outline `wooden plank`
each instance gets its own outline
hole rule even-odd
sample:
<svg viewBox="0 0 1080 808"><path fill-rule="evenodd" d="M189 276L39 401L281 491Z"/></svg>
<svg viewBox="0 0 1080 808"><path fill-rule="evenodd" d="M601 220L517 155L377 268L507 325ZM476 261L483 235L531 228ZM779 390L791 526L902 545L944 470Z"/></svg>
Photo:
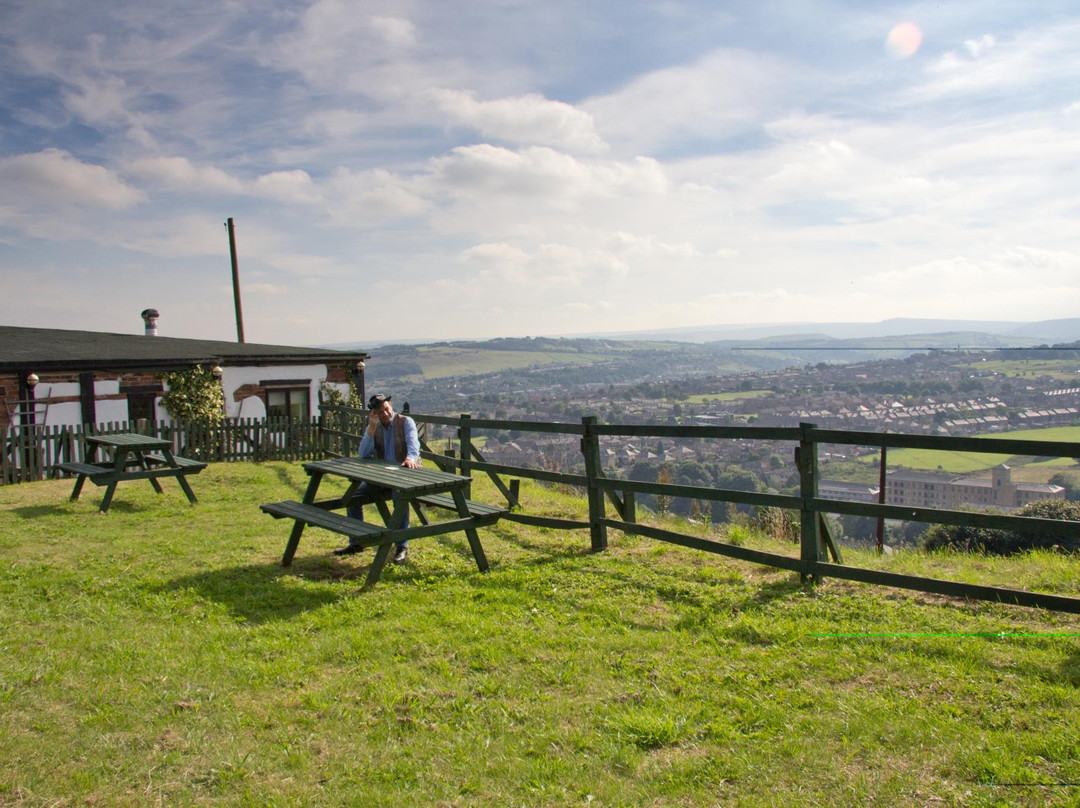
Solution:
<svg viewBox="0 0 1080 808"><path fill-rule="evenodd" d="M427 495L416 498L417 502L457 512L457 507L452 496L445 494L437 494L435 495ZM497 515L501 517L508 509L490 505L466 499L466 504L470 514L474 516L486 516Z"/></svg>
<svg viewBox="0 0 1080 808"><path fill-rule="evenodd" d="M858 445L894 448L907 448L1017 455L1080 458L1080 443L1063 441L1039 441L1027 439L945 436L820 429L815 427L809 431L810 438L817 443L830 443L844 445Z"/></svg>
<svg viewBox="0 0 1080 808"><path fill-rule="evenodd" d="M81 474L92 478L96 476L113 474L113 469L94 464L75 462L56 464L56 468L67 472L71 474Z"/></svg>
<svg viewBox="0 0 1080 808"><path fill-rule="evenodd" d="M291 501L283 501L261 505L260 509L276 518L288 518L357 539L374 537L384 535L387 530L348 516L321 508L315 505Z"/></svg>
<svg viewBox="0 0 1080 808"><path fill-rule="evenodd" d="M827 576L866 583L957 597L989 601L1080 614L1080 598L935 579L883 571L851 567L844 565L819 563L815 566Z"/></svg>

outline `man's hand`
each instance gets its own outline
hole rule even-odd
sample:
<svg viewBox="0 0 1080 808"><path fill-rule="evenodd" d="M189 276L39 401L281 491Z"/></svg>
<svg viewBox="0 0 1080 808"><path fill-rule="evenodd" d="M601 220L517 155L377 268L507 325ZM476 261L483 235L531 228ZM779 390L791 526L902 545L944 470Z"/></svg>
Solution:
<svg viewBox="0 0 1080 808"><path fill-rule="evenodd" d="M421 467L420 461L412 458L406 458L406 460L402 462L401 466L412 469L416 469Z"/></svg>
<svg viewBox="0 0 1080 808"><path fill-rule="evenodd" d="M380 423L378 413L376 410L370 410L369 415L367 430L370 435L374 436Z"/></svg>

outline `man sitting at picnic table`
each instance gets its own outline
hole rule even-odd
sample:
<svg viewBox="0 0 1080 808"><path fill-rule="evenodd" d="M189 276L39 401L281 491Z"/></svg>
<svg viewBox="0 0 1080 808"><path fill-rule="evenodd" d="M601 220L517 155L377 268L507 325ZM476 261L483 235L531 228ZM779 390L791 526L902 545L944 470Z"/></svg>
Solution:
<svg viewBox="0 0 1080 808"><path fill-rule="evenodd" d="M367 429L359 445L358 454L361 459L376 456L389 463L397 463L406 468L421 468L420 449L417 428L413 418L394 412L389 395L377 394L370 398L368 404L370 410ZM356 499L347 506L347 513L351 518L363 519L363 510L358 498L368 493L379 497L387 492L383 489L363 483L358 489ZM406 560L408 540L397 543L393 563L402 563ZM362 547L350 540L350 544L333 551L335 555L348 555L362 551ZM410 513L406 510L401 528L407 528L410 523Z"/></svg>

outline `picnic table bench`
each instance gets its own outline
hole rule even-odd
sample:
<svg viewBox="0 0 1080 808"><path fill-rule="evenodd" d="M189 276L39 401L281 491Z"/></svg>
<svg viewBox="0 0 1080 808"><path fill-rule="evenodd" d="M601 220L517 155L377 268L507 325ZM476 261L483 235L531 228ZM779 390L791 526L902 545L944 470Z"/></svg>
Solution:
<svg viewBox="0 0 1080 808"><path fill-rule="evenodd" d="M476 529L496 523L507 510L466 499L464 492L472 478L430 469L410 469L373 459L339 458L305 463L304 467L310 478L303 502L285 501L261 505L261 510L276 518L291 518L295 522L281 562L284 567L291 564L305 526L311 525L344 535L353 543L377 549L367 577L366 586L373 586L378 580L392 547L398 542L459 531L465 532L478 567L483 573L489 566ZM334 512L347 507L363 483L369 484L369 494L361 500L376 503L384 522L384 527ZM350 483L344 495L320 501L316 499L322 479L327 475L345 477ZM453 511L459 518L430 523L421 509L421 504ZM415 508L422 525L403 529L404 516L410 507ZM393 513L386 503L395 497ZM372 485L380 491L379 495L370 494Z"/></svg>
<svg viewBox="0 0 1080 808"><path fill-rule="evenodd" d="M197 499L186 478L190 475L198 473L207 466L204 462L174 455L169 440L131 433L87 437L87 462L66 462L57 464L56 468L77 476L70 500L78 501L86 480L107 489L100 505L101 513L108 512L118 482L146 478L158 494L164 493L159 480L166 477L175 477L190 502L194 504ZM99 447L112 452L112 460L100 464L95 461Z"/></svg>

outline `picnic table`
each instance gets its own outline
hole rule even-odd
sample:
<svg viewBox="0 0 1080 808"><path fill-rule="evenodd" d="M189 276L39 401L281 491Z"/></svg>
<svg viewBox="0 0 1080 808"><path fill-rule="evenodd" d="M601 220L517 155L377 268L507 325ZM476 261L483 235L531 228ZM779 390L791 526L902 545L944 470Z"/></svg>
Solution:
<svg viewBox="0 0 1080 808"><path fill-rule="evenodd" d="M158 494L164 493L159 481L163 477L175 477L192 505L197 499L186 477L201 471L207 463L174 455L171 442L165 439L132 433L112 434L85 438L87 445L86 461L59 463L56 468L78 475L70 500L77 501L87 479L98 486L105 486L106 490L99 509L103 514L109 510L118 482L146 478ZM100 464L96 462L99 448L107 450L111 457Z"/></svg>
<svg viewBox="0 0 1080 808"><path fill-rule="evenodd" d="M302 501L285 501L261 505L260 509L276 518L290 518L295 521L282 560L282 567L291 565L305 526L312 525L345 535L353 543L376 548L375 557L368 571L366 586L372 586L378 581L392 548L397 542L460 531L465 533L480 572L488 570L488 563L477 532L478 527L495 524L507 509L467 500L465 492L472 478L437 470L423 468L411 469L381 460L343 457L303 463L310 480ZM388 495L370 498L378 508L385 525L379 526L334 511L345 509L363 483L384 491ZM319 501L317 497L322 480L328 476L345 478L350 482L344 494ZM457 518L435 523L428 522L421 505L451 510ZM410 507L415 510L422 524L403 529L404 518ZM395 504L392 513L387 503L388 498Z"/></svg>

